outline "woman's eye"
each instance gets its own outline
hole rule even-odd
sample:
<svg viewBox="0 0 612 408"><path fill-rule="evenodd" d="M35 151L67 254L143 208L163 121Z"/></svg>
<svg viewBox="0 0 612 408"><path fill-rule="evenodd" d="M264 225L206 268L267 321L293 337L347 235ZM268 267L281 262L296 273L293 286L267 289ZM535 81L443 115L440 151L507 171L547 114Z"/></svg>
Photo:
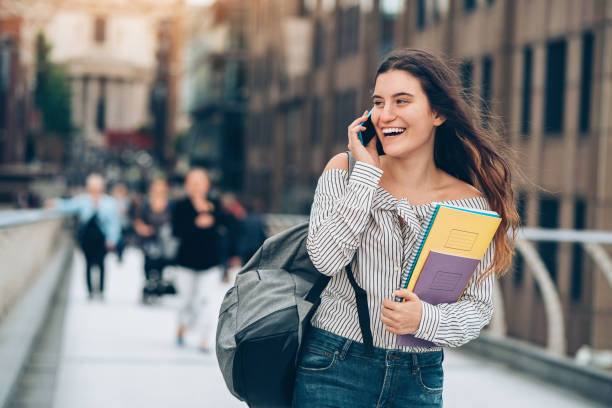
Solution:
<svg viewBox="0 0 612 408"><path fill-rule="evenodd" d="M383 102L381 101L374 101L373 104L375 106L382 106L383 104Z"/></svg>
<svg viewBox="0 0 612 408"><path fill-rule="evenodd" d="M408 100L400 99L401 100L397 100L398 105L399 104L403 104L408 103Z"/></svg>

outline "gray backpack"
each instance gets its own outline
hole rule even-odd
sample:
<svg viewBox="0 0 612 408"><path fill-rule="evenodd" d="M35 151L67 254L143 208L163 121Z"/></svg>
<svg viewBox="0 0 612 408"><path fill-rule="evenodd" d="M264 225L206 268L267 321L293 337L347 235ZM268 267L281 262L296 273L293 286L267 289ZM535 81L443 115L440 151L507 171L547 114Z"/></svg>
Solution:
<svg viewBox="0 0 612 408"><path fill-rule="evenodd" d="M218 362L228 388L232 394L252 407L290 407L301 341L309 326L312 315L320 303L320 296L330 278L318 272L311 262L306 249L306 240L308 232L308 223L303 223L269 238L238 273L234 285L226 294L221 306L216 337L216 350ZM345 269L355 293L360 324L365 345L369 350L373 350L367 305L366 292L356 284L349 262ZM354 165L354 158L349 153L349 175Z"/></svg>

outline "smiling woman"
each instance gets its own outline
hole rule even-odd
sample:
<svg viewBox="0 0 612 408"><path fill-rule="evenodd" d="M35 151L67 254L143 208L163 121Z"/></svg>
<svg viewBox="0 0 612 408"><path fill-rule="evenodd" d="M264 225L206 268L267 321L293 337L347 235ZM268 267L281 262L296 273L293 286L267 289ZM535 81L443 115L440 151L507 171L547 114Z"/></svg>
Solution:
<svg viewBox="0 0 612 408"><path fill-rule="evenodd" d="M388 402L393 406L442 407L443 347L457 347L475 338L491 318L493 305L491 297L494 275L503 275L510 263L513 243L507 232L517 230L519 219L514 204L511 177L512 162L505 153L505 146L490 125L485 131L481 115L461 98L458 77L440 58L420 50L402 50L391 55L381 64L376 74L370 118L376 134L364 147L358 135L368 117L367 111L348 126L348 146L357 163L348 177L346 154L340 154L330 160L319 180L311 212L307 248L314 267L332 278L321 296L321 303L311 321L314 328L306 335L294 389L294 407L338 406L369 407ZM435 203L442 201L468 208L496 211L503 219L494 239L477 268L460 301L450 304L431 305L406 289L397 290L404 270ZM373 353L364 348L354 297L346 274L340 272L350 263L358 284L366 291L374 346ZM433 343L435 347L409 347L397 345L400 334L410 334ZM379 155L375 138L381 142L385 155ZM403 298L401 303L391 301L395 296Z"/></svg>

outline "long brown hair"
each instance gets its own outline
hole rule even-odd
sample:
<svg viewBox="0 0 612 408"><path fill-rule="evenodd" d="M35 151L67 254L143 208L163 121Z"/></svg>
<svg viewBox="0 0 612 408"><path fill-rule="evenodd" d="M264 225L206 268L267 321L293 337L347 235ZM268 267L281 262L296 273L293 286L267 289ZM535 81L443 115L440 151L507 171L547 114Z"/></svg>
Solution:
<svg viewBox="0 0 612 408"><path fill-rule="evenodd" d="M436 129L434 148L434 158L436 166L451 175L478 188L486 197L492 210L496 211L501 217L502 221L494 237L495 254L492 262L480 279L495 273L497 277L501 277L508 271L512 261L516 232L521 220L516 210L512 185L511 173L515 172L513 154L510 148L501 137L498 124L491 116L479 109L479 104L468 104L463 98L457 75L442 59L422 50L405 49L393 52L381 64L376 73L376 78L383 73L395 70L406 71L418 79L428 99L431 109L446 118L445 122Z"/></svg>

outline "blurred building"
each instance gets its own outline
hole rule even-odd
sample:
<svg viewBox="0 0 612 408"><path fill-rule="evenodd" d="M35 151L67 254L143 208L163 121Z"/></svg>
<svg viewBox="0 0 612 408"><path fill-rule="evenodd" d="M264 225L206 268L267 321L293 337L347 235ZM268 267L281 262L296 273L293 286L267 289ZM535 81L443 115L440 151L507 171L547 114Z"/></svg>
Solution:
<svg viewBox="0 0 612 408"><path fill-rule="evenodd" d="M219 0L208 7L193 7L187 14L186 53L185 64L186 78L184 82L186 99L185 105L191 119L191 127L185 138L183 148L191 165L203 166L210 170L212 178L224 189L237 190L242 189L244 169L244 142L243 142L246 93L247 33L247 2L239 0Z"/></svg>
<svg viewBox="0 0 612 408"><path fill-rule="evenodd" d="M174 135L174 111L176 107L177 77L180 73L176 68L180 48L179 39L174 37L181 31L175 26L180 25L183 0L102 0L94 2L83 0L50 1L34 0L12 0L14 11L20 13L24 22L23 33L24 39L23 50L27 73L32 84L35 66L34 53L34 38L39 31L43 32L52 46L51 57L52 61L63 66L70 76L72 95L72 110L73 120L85 145L96 146L108 146L107 134L113 134L112 143L117 143L117 135L126 135L126 139L133 139L138 132L155 133L155 143L160 159L169 154L165 151Z"/></svg>
<svg viewBox="0 0 612 408"><path fill-rule="evenodd" d="M569 1L489 0L262 0L249 2L249 91L246 188L249 196L261 196L273 211L308 213L319 173L333 154L346 150L346 126L369 106L375 69L386 53L395 48L406 46L430 49L454 58L464 88L489 111L504 118L507 138L519 153L520 162L530 181L544 189L517 184L518 201L525 225L533 227L612 230L612 132L609 119L612 108L612 1L602 0ZM597 348L612 348L612 299L608 283L584 255L579 245L542 243L537 247L557 286L565 309L569 353L585 343ZM541 296L519 257L515 272L502 282L506 303L512 310L509 316L509 334L544 345L546 337L545 313Z"/></svg>

